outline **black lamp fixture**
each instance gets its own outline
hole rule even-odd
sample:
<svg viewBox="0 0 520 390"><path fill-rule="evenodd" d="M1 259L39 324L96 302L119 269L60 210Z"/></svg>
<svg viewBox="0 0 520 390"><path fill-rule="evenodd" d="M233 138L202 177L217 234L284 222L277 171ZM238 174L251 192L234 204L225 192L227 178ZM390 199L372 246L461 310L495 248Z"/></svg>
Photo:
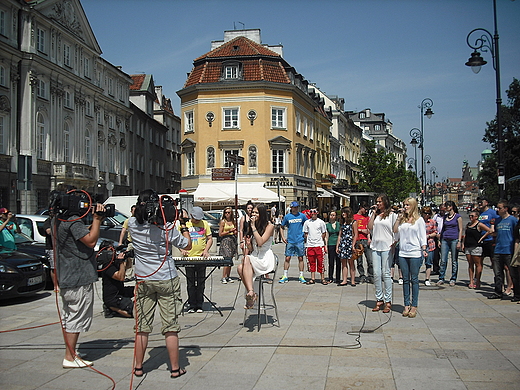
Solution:
<svg viewBox="0 0 520 390"><path fill-rule="evenodd" d="M483 52L490 52L493 60L492 64L495 71L496 87L496 118L497 130L498 178L497 177L499 198L503 200L505 193L505 173L504 144L501 111L502 100L501 97L499 56L499 37L497 23L496 0L493 0L494 30L493 36L488 30L481 28L474 29L468 35L466 39L468 46L474 50L469 59L464 65L470 66L475 74L479 72L481 67L487 63L481 56L479 50ZM471 40L472 35L474 40Z"/></svg>

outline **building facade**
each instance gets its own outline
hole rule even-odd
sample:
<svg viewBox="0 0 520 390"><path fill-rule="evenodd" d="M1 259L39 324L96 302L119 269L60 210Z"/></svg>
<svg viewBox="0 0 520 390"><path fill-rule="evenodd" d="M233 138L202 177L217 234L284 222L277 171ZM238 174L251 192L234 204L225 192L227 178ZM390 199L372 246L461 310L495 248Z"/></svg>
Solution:
<svg viewBox="0 0 520 390"><path fill-rule="evenodd" d="M282 46L268 46L261 43L260 30L226 30L223 41L213 42L211 51L195 59L183 89L177 92L181 99L182 141L182 186L189 191L194 191L200 183L212 181L212 169L230 167L228 155L237 155L244 158L244 165L239 166L238 182L260 182L276 192L279 184L286 201L296 200L307 206L316 206L316 187L330 181L330 114L325 111L324 100L317 90L310 88L303 76L284 60Z"/></svg>

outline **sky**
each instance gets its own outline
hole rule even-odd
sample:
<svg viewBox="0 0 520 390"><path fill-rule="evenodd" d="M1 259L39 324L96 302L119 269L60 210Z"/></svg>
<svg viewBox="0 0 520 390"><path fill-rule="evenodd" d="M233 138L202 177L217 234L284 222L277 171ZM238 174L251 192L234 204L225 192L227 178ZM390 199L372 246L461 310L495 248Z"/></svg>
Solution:
<svg viewBox="0 0 520 390"><path fill-rule="evenodd" d="M393 133L407 143L408 157L415 157L409 133L412 128L420 128L420 105L424 98L432 99L434 115L430 119L424 118L424 135L425 155L432 156L427 175L434 167L440 180L447 177L461 177L462 162L467 159L471 166L476 166L482 151L490 146L481 140L487 125L496 116L496 85L491 53L481 53L487 63L477 75L464 65L473 51L466 42L467 33L477 28L484 28L494 34L493 0L242 0L80 0L105 58L128 74L152 73L156 85L163 85L163 93L171 99L176 114L180 114L180 100L176 94L183 86L196 58L210 51L211 41L223 39L225 30L244 29L260 29L263 43L271 45L282 44L286 61L324 93L345 98L345 110L359 111L368 108L377 113L384 113L393 125ZM520 79L520 0L496 0L500 58L501 92L503 103L507 103L506 90L515 77Z"/></svg>

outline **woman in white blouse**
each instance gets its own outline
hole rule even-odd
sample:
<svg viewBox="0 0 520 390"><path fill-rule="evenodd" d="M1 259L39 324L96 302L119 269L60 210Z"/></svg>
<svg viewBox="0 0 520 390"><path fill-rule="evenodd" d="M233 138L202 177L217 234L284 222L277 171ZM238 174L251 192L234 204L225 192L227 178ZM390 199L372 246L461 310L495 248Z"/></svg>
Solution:
<svg viewBox="0 0 520 390"><path fill-rule="evenodd" d="M417 200L413 198L407 198L404 202L404 210L394 224L394 233L399 233L399 263L403 276L403 286L404 308L402 316L412 318L416 317L418 303L419 287L419 271L423 262L423 258L428 256L427 246L426 227L424 219L420 217ZM410 307L410 283L412 295Z"/></svg>
<svg viewBox="0 0 520 390"><path fill-rule="evenodd" d="M377 199L375 209L372 213L367 227L372 231L370 249L372 253L374 276L375 295L377 300L376 306L371 310L375 312L380 310L384 304L383 313L391 312L392 292L391 263L391 258L390 253L393 252L395 240L394 239L393 227L397 218L395 213L392 212L391 206L388 197L384 194L380 194Z"/></svg>

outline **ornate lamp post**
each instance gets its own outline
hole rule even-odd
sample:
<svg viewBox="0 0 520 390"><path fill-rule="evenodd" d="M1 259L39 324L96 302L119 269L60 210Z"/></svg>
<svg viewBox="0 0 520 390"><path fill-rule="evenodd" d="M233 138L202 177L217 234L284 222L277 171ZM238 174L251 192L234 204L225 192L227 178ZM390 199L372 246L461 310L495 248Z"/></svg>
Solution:
<svg viewBox="0 0 520 390"><path fill-rule="evenodd" d="M436 172L436 167L434 166L433 165L430 169L430 201L433 201L434 199L434 188L435 188L434 184L434 179Z"/></svg>
<svg viewBox="0 0 520 390"><path fill-rule="evenodd" d="M499 198L503 200L505 191L505 164L503 152L504 148L503 131L502 127L501 108L502 103L500 81L499 50L499 37L497 25L496 0L493 0L494 26L494 36L488 30L481 28L474 29L468 35L466 40L469 47L474 49L469 60L464 64L470 66L475 74L479 72L482 65L488 63L480 56L479 49L483 52L490 51L493 61L493 67L495 71L496 82L497 130L498 172L498 182ZM477 36L474 40L475 44L472 44L471 35Z"/></svg>
<svg viewBox="0 0 520 390"><path fill-rule="evenodd" d="M425 115L429 120L434 113L431 109L433 105L433 101L429 98L425 98L418 107L421 112L420 130L421 134L421 142L419 146L421 150L421 160L422 164L421 169L423 173L421 177L422 191L421 204L424 205L425 198L426 192L425 183L426 179L425 178L424 155L424 125L423 120Z"/></svg>
<svg viewBox="0 0 520 390"><path fill-rule="evenodd" d="M418 179L419 179L418 173L417 162L417 147L422 148L422 135L421 130L420 130L416 128L412 128L410 131L410 135L412 139L410 143L414 148L415 164L415 172Z"/></svg>
<svg viewBox="0 0 520 390"><path fill-rule="evenodd" d="M423 165L422 176L424 188L424 198L423 206L427 205L428 200L428 196L427 179L427 174L431 160L431 156L429 155L425 155L423 161ZM424 168L424 163L428 164L427 165L426 171Z"/></svg>

